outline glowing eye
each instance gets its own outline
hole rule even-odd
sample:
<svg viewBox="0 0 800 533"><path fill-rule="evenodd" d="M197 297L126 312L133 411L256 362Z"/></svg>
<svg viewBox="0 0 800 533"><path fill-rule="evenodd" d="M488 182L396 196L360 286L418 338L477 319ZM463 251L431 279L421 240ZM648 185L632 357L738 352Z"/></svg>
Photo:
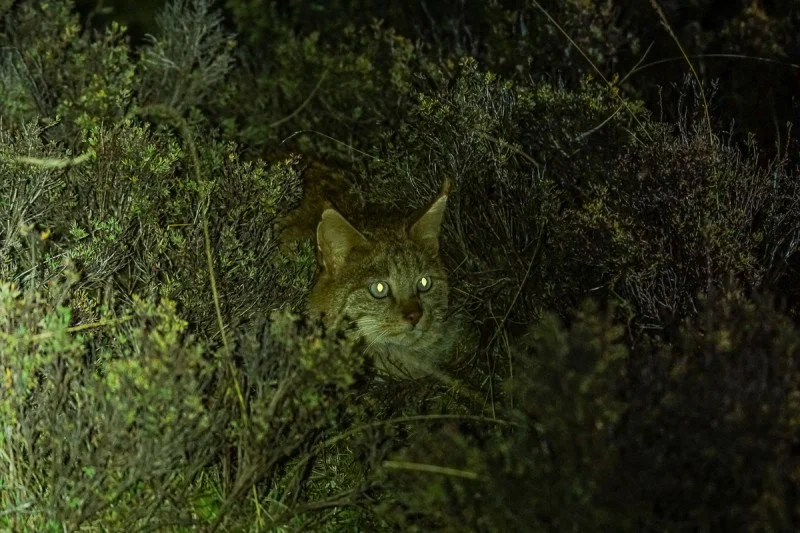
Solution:
<svg viewBox="0 0 800 533"><path fill-rule="evenodd" d="M432 279L428 276L424 276L419 279L417 286L417 290L420 292L426 292L431 289L432 283Z"/></svg>
<svg viewBox="0 0 800 533"><path fill-rule="evenodd" d="M379 299L388 296L389 292L389 287L388 283L381 281L377 281L370 284L369 289L370 294L374 297Z"/></svg>

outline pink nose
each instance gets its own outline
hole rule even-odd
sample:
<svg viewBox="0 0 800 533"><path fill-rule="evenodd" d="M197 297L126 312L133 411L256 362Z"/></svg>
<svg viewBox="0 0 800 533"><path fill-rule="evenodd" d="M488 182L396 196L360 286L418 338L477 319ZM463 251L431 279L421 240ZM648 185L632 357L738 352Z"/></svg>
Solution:
<svg viewBox="0 0 800 533"><path fill-rule="evenodd" d="M405 319L413 325L415 326L419 321L422 315L421 310L414 309L405 313Z"/></svg>

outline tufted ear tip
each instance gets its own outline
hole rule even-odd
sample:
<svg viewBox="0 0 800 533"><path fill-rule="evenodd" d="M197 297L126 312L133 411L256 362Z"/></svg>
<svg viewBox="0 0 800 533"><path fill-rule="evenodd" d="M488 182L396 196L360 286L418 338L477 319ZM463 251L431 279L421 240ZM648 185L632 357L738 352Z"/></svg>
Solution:
<svg viewBox="0 0 800 533"><path fill-rule="evenodd" d="M451 181L447 178L443 183L439 194L435 200L430 204L425 212L414 221L409 230L409 234L412 239L423 245L428 247L432 252L438 252L438 239L449 192L451 188Z"/></svg>

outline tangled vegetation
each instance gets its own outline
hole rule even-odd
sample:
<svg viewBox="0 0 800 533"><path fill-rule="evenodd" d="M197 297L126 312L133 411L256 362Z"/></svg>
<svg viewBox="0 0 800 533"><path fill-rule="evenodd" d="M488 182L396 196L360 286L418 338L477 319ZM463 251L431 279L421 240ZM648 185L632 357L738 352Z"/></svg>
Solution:
<svg viewBox="0 0 800 533"><path fill-rule="evenodd" d="M794 531L800 527L800 286L797 269L800 240L800 147L792 132L800 89L800 9L796 2L730 2L721 10L710 0L691 3L590 0L487 2L475 10L465 2L174 0L134 12L124 2L0 0L0 531L60 531ZM368 198L418 208L447 177L455 184L443 230L442 251L452 277L454 311L463 314L469 333L445 369L451 380L383 381L376 379L351 337L305 320L300 310L316 269L310 242L289 250L277 244L272 224L301 200L300 168L311 158L348 168Z"/></svg>

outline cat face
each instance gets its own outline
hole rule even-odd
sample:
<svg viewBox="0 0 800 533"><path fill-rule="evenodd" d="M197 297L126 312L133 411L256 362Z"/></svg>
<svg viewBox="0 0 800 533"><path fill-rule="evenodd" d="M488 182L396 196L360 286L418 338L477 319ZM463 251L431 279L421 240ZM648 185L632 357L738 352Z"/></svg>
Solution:
<svg viewBox="0 0 800 533"><path fill-rule="evenodd" d="M416 243L398 232L375 232L370 239L382 242L373 244L368 241L352 251L341 272L328 285L342 306L339 312L353 319L360 334L367 342L368 348L386 346L418 348L431 342L439 335L447 305L448 288L446 274L437 256L432 256Z"/></svg>
<svg viewBox="0 0 800 533"><path fill-rule="evenodd" d="M407 224L358 230L336 211L330 208L324 211L317 229L318 256L321 268L320 275L309 297L309 310L323 315L328 323L346 315L355 323L358 334L365 340L368 351L376 352L406 349L421 353L442 338L448 299L447 275L438 254L438 237L447 197L447 186L438 197L421 215Z"/></svg>

